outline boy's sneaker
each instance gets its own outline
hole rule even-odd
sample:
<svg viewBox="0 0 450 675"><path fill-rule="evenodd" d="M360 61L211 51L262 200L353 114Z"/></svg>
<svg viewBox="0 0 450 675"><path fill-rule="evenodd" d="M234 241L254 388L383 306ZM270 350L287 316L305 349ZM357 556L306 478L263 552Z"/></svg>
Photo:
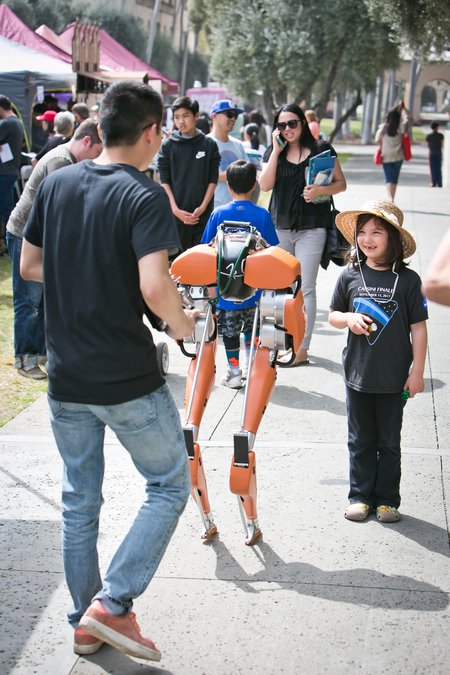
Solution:
<svg viewBox="0 0 450 675"><path fill-rule="evenodd" d="M367 504L360 502L350 504L344 512L345 518L354 521L364 521L368 516L370 512L370 508Z"/></svg>
<svg viewBox="0 0 450 675"><path fill-rule="evenodd" d="M243 387L242 376L242 372L240 369L236 371L232 371L232 370L228 368L225 374L221 377L220 382L221 384L230 388L237 389Z"/></svg>
<svg viewBox="0 0 450 675"><path fill-rule="evenodd" d="M139 658L156 661L161 660L161 653L152 641L142 635L134 611L121 616L112 615L107 612L99 600L94 600L81 619L79 626L91 635L109 644L125 654Z"/></svg>
<svg viewBox="0 0 450 675"><path fill-rule="evenodd" d="M376 508L377 518L380 522L389 523L396 522L400 520L400 514L397 508L387 505L381 505Z"/></svg>
<svg viewBox="0 0 450 675"><path fill-rule="evenodd" d="M104 643L103 641L91 635L82 629L77 628L74 633L74 653L81 655L90 655L96 653L101 647Z"/></svg>

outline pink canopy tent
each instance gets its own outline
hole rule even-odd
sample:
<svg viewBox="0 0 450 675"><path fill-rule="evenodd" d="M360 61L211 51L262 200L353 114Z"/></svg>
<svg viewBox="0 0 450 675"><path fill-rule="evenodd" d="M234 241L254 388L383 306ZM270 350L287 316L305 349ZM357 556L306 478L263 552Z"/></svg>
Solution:
<svg viewBox="0 0 450 675"><path fill-rule="evenodd" d="M0 36L8 39L34 50L60 60L66 63L71 63L72 60L70 54L58 48L36 33L30 28L5 4L0 4Z"/></svg>
<svg viewBox="0 0 450 675"><path fill-rule="evenodd" d="M166 92L174 94L178 93L179 85L156 70L134 55L104 30L99 28L100 54L100 68L105 70L122 71L139 71L148 73L148 78L161 81ZM65 48L70 54L72 47L72 40L74 31L75 23L71 23L66 30L58 36L59 44L63 44Z"/></svg>

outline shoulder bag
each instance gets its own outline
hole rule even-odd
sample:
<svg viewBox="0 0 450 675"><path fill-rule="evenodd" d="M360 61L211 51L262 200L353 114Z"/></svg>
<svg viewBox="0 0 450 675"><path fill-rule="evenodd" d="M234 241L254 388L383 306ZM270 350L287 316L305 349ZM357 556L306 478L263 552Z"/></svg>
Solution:
<svg viewBox="0 0 450 675"><path fill-rule="evenodd" d="M336 217L339 213L334 204L333 196L331 198L330 223L326 229L327 235L326 240L321 259L320 264L323 269L327 269L330 261L340 267L344 266L347 263L345 259L347 250L349 246L348 242L342 234L337 228L335 223Z"/></svg>
<svg viewBox="0 0 450 675"><path fill-rule="evenodd" d="M404 155L404 159L407 161L411 160L412 156L411 143L411 139L408 133L403 133L401 137L403 153Z"/></svg>

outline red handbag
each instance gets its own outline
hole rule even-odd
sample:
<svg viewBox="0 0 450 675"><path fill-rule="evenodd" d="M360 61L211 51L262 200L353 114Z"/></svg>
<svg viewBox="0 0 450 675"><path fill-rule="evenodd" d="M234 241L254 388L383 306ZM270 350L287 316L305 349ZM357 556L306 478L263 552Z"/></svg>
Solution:
<svg viewBox="0 0 450 675"><path fill-rule="evenodd" d="M375 165L381 165L382 163L382 157L381 146L379 146L375 152L373 160Z"/></svg>
<svg viewBox="0 0 450 675"><path fill-rule="evenodd" d="M407 161L411 160L412 156L411 145L411 139L409 135L407 134L402 134L401 140L402 142L402 147L405 161L406 160Z"/></svg>

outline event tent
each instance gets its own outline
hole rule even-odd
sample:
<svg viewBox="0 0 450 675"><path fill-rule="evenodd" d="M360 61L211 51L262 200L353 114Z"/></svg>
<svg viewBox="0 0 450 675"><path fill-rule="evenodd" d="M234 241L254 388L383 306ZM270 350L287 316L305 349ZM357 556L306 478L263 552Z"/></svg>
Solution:
<svg viewBox="0 0 450 675"><path fill-rule="evenodd" d="M118 42L106 31L100 28L99 31L100 53L100 69L108 71L130 71L147 72L149 80L161 80L163 87L167 93L177 94L179 89L179 84L171 80L161 73L150 66L140 59ZM66 30L58 36L58 44L64 44L67 52L71 54L73 33L74 33L75 23L71 23Z"/></svg>
<svg viewBox="0 0 450 675"><path fill-rule="evenodd" d="M0 93L8 96L17 108L22 119L28 138L31 131L31 117L33 102L39 86L43 87L46 92L53 91L70 91L76 87L76 74L72 72L71 65L63 62L0 36Z"/></svg>
<svg viewBox="0 0 450 675"><path fill-rule="evenodd" d="M5 4L0 4L0 36L14 41L31 49L69 64L72 62L71 56L48 41L36 33L28 26ZM3 53L2 60L4 60Z"/></svg>

